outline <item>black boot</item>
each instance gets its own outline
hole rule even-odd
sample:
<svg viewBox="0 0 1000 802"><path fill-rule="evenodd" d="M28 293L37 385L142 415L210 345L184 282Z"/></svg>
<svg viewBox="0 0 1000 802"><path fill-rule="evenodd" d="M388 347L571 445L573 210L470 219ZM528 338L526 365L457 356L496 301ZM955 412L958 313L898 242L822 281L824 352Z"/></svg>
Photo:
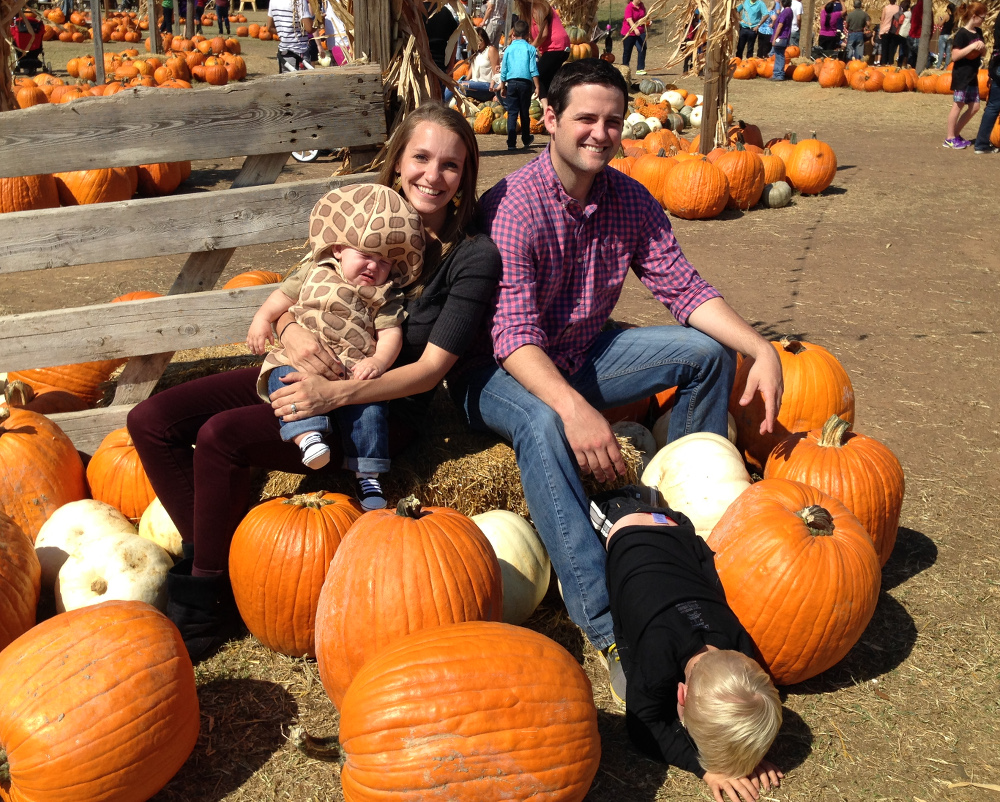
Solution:
<svg viewBox="0 0 1000 802"><path fill-rule="evenodd" d="M166 612L169 619L178 627L192 661L196 663L214 654L235 632L239 618L228 576L224 574L216 577L195 577L191 575L193 559L185 559L177 564L168 572L167 581L168 598Z"/></svg>

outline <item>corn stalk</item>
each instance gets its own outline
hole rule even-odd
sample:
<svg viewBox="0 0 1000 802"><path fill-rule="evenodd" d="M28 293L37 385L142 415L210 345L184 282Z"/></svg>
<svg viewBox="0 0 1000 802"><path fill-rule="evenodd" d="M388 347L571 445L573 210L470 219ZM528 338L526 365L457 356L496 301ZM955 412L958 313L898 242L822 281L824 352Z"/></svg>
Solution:
<svg viewBox="0 0 1000 802"><path fill-rule="evenodd" d="M595 31L599 6L599 0L560 0L557 4L560 19L565 26L575 26L584 29L593 39Z"/></svg>
<svg viewBox="0 0 1000 802"><path fill-rule="evenodd" d="M13 65L15 60L13 45L10 32L10 26L14 18L25 5L26 0L0 0L0 63L2 63L2 76L0 76L0 112L17 109L18 107L13 87Z"/></svg>

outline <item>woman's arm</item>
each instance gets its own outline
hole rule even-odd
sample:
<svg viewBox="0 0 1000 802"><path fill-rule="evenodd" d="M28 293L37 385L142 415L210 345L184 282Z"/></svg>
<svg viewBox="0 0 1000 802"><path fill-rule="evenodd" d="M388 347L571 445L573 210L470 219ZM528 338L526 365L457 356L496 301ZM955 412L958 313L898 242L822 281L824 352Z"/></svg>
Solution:
<svg viewBox="0 0 1000 802"><path fill-rule="evenodd" d="M499 72L500 66L500 56L498 48L492 45L487 48L487 52L491 69L491 77Z"/></svg>

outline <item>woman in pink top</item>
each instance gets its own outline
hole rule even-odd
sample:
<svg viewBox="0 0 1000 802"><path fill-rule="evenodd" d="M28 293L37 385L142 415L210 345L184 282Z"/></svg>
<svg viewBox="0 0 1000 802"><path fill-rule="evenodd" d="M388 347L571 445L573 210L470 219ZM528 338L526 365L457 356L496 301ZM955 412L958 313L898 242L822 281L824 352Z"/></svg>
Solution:
<svg viewBox="0 0 1000 802"><path fill-rule="evenodd" d="M537 64L540 89L538 96L543 109L548 105L546 99L549 85L553 77L568 57L570 44L569 38L557 12L546 0L516 0L518 17L530 22L529 43L535 47L538 53Z"/></svg>
<svg viewBox="0 0 1000 802"><path fill-rule="evenodd" d="M642 0L635 0L627 3L625 10L621 34L623 38L623 63L627 68L630 64L633 47L638 46L637 61L637 75L645 75L646 39L646 25L638 23L645 18L646 11Z"/></svg>

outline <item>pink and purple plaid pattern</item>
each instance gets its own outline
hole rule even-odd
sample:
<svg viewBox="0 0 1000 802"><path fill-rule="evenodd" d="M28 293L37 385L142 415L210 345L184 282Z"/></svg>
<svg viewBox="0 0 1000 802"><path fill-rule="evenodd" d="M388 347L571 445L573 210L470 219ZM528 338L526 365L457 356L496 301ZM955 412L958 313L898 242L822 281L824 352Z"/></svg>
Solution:
<svg viewBox="0 0 1000 802"><path fill-rule="evenodd" d="M705 281L684 257L661 206L640 183L609 167L596 177L586 208L567 195L553 167L547 147L538 157L494 186L481 199L485 229L501 251L503 266L491 332L495 359L502 360L524 344L541 346L559 368L571 374L579 368L617 302L628 270L632 268L640 279L683 325L695 307L721 294Z"/></svg>

